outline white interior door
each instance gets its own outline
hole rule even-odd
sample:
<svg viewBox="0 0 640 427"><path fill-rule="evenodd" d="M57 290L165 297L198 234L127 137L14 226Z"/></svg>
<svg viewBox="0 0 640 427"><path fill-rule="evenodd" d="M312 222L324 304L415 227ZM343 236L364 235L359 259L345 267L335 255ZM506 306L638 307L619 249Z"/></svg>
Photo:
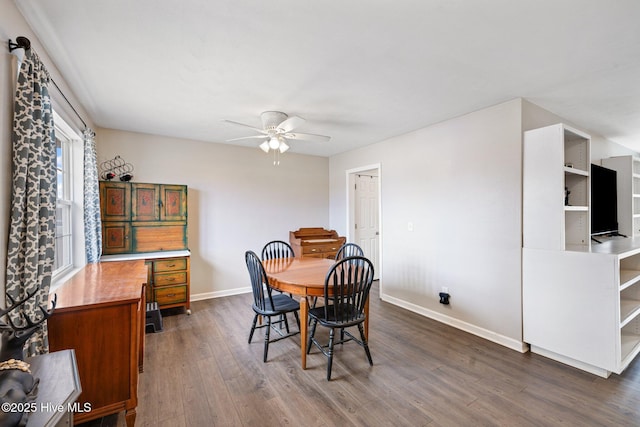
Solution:
<svg viewBox="0 0 640 427"><path fill-rule="evenodd" d="M379 263L379 213L378 192L379 177L365 174L356 174L355 179L354 204L354 242L358 244L363 250L366 257L372 261L375 271L375 278L378 279Z"/></svg>

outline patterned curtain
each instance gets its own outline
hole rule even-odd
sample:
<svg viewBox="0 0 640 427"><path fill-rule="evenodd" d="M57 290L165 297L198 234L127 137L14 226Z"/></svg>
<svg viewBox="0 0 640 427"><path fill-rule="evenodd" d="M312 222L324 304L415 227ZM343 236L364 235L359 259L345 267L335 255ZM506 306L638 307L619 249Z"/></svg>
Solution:
<svg viewBox="0 0 640 427"><path fill-rule="evenodd" d="M84 216L85 238L85 247L87 262L92 263L98 262L101 254L102 242L100 210L99 193L98 176L96 154L96 150L95 131L86 128L83 135L84 139Z"/></svg>
<svg viewBox="0 0 640 427"><path fill-rule="evenodd" d="M56 194L56 146L51 105L48 89L50 76L35 52L27 50L20 68L15 96L14 123L12 137L13 151L12 190L9 237L7 252L6 286L7 306L14 300L22 299L29 293L37 291L34 297L11 314L16 324L25 325L24 315L35 321L43 318L39 306L47 307L51 275L54 261ZM31 356L48 352L47 326L45 321L26 343L25 356Z"/></svg>

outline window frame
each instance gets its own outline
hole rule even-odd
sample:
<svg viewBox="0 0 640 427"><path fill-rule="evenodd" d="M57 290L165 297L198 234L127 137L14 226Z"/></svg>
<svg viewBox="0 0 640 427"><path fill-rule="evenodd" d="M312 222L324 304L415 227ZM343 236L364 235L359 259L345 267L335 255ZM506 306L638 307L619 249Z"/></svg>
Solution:
<svg viewBox="0 0 640 427"><path fill-rule="evenodd" d="M66 173L63 173L63 183L67 192L63 199L58 199L59 191L56 195L56 216L59 203L63 204L68 211L67 247L66 260L65 264L57 268L57 258L54 262L52 274L52 284L67 277L84 264L84 219L82 213L83 202L82 198L83 184L83 142L79 131L75 130L53 109L55 138L61 141L63 163L63 170L66 165ZM56 229L55 233L56 245L58 238L58 218L56 218ZM56 169L58 169L58 156L56 147ZM56 257L58 252L56 247Z"/></svg>

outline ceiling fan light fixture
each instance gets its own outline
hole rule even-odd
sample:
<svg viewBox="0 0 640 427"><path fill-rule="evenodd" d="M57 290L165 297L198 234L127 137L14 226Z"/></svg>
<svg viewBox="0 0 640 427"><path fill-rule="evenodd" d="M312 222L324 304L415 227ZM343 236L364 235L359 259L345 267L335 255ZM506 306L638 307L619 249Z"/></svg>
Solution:
<svg viewBox="0 0 640 427"><path fill-rule="evenodd" d="M280 145L280 141L277 136L272 136L269 140L268 144L269 148L273 149L274 150L278 149Z"/></svg>
<svg viewBox="0 0 640 427"><path fill-rule="evenodd" d="M273 151L274 161L274 165L279 165L279 156L287 151L291 148L287 143L288 140L297 140L321 142L330 140L330 136L295 132L292 131L305 123L304 119L297 116L289 116L283 112L275 111L266 111L260 114L262 124L262 128L257 128L253 126L231 120L224 120L225 122L251 129L258 134L237 138L227 140L228 142L249 139L262 139L263 141L258 147L267 154Z"/></svg>

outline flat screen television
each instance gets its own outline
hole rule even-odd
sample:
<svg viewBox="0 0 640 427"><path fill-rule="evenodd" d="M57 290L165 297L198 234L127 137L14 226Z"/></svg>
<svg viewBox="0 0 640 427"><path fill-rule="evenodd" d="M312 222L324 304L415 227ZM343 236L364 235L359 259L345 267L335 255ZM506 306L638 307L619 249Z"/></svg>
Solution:
<svg viewBox="0 0 640 427"><path fill-rule="evenodd" d="M591 235L618 234L617 205L617 171L597 165L591 164Z"/></svg>

